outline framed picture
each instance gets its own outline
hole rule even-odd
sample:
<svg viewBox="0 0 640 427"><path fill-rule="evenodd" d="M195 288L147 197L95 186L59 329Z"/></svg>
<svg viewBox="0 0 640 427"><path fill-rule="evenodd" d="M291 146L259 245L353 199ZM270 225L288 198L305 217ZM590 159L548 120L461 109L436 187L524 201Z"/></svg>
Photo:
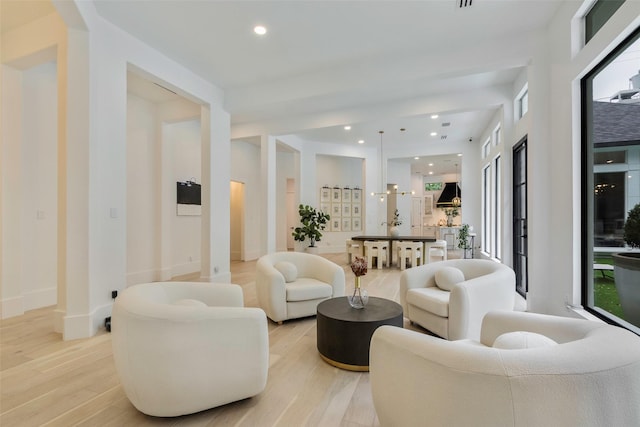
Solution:
<svg viewBox="0 0 640 427"><path fill-rule="evenodd" d="M345 217L351 217L352 213L351 212L352 208L352 204L350 203L342 203L342 211L341 209L342 215L340 216Z"/></svg>
<svg viewBox="0 0 640 427"><path fill-rule="evenodd" d="M352 225L352 220L349 216L349 218L342 218L342 230L340 231L351 231Z"/></svg>
<svg viewBox="0 0 640 427"><path fill-rule="evenodd" d="M331 231L341 231L341 219L339 218L332 218L331 221Z"/></svg>
<svg viewBox="0 0 640 427"><path fill-rule="evenodd" d="M352 218L352 224L351 231L361 231L361 218L357 217L358 218Z"/></svg>
<svg viewBox="0 0 640 427"><path fill-rule="evenodd" d="M352 192L352 202L355 203L360 203L362 194L362 190L360 189L353 189Z"/></svg>
<svg viewBox="0 0 640 427"><path fill-rule="evenodd" d="M330 214L331 218L336 217L341 217L342 210L341 203L332 203L331 205L331 209Z"/></svg>
<svg viewBox="0 0 640 427"><path fill-rule="evenodd" d="M334 188L332 189L331 190L331 203L340 203L342 200L342 192L340 188Z"/></svg>
<svg viewBox="0 0 640 427"><path fill-rule="evenodd" d="M361 205L358 203L352 203L351 206L351 216L354 217L360 217L361 215Z"/></svg>
<svg viewBox="0 0 640 427"><path fill-rule="evenodd" d="M424 215L432 215L433 213L433 196L434 195L430 194L424 197Z"/></svg>
<svg viewBox="0 0 640 427"><path fill-rule="evenodd" d="M328 187L322 187L320 190L320 202L323 203L329 203L331 200L331 189Z"/></svg>
<svg viewBox="0 0 640 427"><path fill-rule="evenodd" d="M427 182L429 183L425 183L425 191L437 191L442 190L442 182Z"/></svg>
<svg viewBox="0 0 640 427"><path fill-rule="evenodd" d="M331 215L331 204L328 202L321 202L320 205L320 210L324 213Z"/></svg>
<svg viewBox="0 0 640 427"><path fill-rule="evenodd" d="M342 202L345 203L350 203L352 198L352 190L347 188L343 188L342 191Z"/></svg>

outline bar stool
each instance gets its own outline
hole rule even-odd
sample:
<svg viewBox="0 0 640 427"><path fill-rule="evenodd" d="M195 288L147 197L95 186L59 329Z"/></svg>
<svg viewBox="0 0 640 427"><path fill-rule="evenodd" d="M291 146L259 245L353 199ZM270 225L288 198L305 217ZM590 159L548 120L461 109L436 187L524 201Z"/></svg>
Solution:
<svg viewBox="0 0 640 427"><path fill-rule="evenodd" d="M352 262L352 256L362 257L364 256L363 251L363 247L362 242L354 240L346 240L346 249L348 257L348 263L351 264Z"/></svg>
<svg viewBox="0 0 640 427"><path fill-rule="evenodd" d="M426 261L428 263L432 262L432 256L441 257L442 260L447 260L447 242L444 240L436 240L435 242L431 242L425 243Z"/></svg>
<svg viewBox="0 0 640 427"><path fill-rule="evenodd" d="M406 270L406 261L410 258L411 267L415 267L419 265L419 261L421 261L422 257L423 246L421 242L399 241L401 242L397 242L398 262L399 266L401 270Z"/></svg>
<svg viewBox="0 0 640 427"><path fill-rule="evenodd" d="M367 260L368 264L371 268L373 265L373 257L377 258L377 268L381 270L383 262L384 263L389 266L389 241L364 241L365 253Z"/></svg>

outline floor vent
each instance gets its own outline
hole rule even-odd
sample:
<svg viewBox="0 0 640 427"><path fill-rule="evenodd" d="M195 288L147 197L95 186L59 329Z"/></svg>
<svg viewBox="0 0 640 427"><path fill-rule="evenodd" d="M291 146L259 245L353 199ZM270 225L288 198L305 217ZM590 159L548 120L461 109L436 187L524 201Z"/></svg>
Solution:
<svg viewBox="0 0 640 427"><path fill-rule="evenodd" d="M456 3L459 3L459 8L471 7L472 5L473 0L456 0Z"/></svg>

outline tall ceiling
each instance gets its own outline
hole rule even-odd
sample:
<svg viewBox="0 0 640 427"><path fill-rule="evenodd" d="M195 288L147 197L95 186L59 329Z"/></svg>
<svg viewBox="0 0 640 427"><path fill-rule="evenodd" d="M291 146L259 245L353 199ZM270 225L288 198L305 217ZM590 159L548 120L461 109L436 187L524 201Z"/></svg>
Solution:
<svg viewBox="0 0 640 427"><path fill-rule="evenodd" d="M310 140L355 145L360 138L367 144L379 144L379 129L396 144L441 144L478 138L501 103L500 96L512 91L514 81L531 59L531 42L538 33L543 32L563 0L473 0L471 7L460 7L460 0L319 1L292 0L230 1L204 0L93 0L97 12L105 19L182 64L224 90L225 107L231 114L232 138L255 137L256 132L277 135L295 134ZM267 34L259 37L252 30L257 24L267 27ZM29 1L2 0L4 12L5 3L29 4ZM435 121L429 117L437 113L440 117ZM352 125L347 133L343 125Z"/></svg>

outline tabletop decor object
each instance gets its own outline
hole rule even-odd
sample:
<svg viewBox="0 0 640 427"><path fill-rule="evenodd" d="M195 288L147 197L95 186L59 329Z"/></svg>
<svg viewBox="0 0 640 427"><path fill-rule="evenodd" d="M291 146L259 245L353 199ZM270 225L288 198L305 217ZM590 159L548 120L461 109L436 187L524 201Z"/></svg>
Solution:
<svg viewBox="0 0 640 427"><path fill-rule="evenodd" d="M353 294L347 298L351 307L358 309L363 309L367 304L369 297L367 291L361 287L361 276L364 276L367 272L367 260L364 258L356 256L351 265L351 269L355 275L355 285Z"/></svg>

